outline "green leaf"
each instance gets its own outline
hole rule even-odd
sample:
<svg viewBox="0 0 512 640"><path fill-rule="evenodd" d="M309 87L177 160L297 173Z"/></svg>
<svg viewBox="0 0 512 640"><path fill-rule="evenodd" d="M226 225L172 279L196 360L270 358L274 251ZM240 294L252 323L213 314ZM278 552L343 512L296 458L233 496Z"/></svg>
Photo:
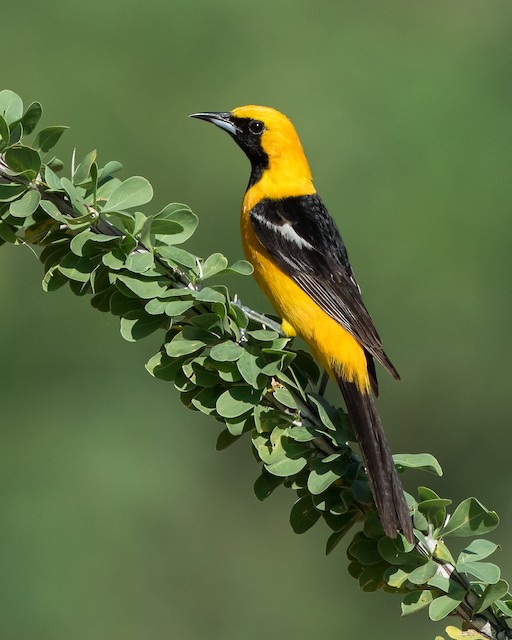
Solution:
<svg viewBox="0 0 512 640"><path fill-rule="evenodd" d="M90 177L91 168L96 159L97 151L93 150L85 156L81 163L77 167L73 176L73 185L79 185L88 181Z"/></svg>
<svg viewBox="0 0 512 640"><path fill-rule="evenodd" d="M14 200L26 191L27 191L27 186L23 185L13 184L0 184L0 202L6 202Z"/></svg>
<svg viewBox="0 0 512 640"><path fill-rule="evenodd" d="M453 587L453 582L448 576L436 574L426 582L428 585L448 594Z"/></svg>
<svg viewBox="0 0 512 640"><path fill-rule="evenodd" d="M107 201L110 196L122 183L118 178L111 178L106 182L97 187L96 198L99 203L103 203ZM87 197L88 204L92 204L93 200L93 195L92 193Z"/></svg>
<svg viewBox="0 0 512 640"><path fill-rule="evenodd" d="M224 429L219 435L216 442L216 451L222 451L230 446L234 443L238 441L238 437L233 436L227 429Z"/></svg>
<svg viewBox="0 0 512 640"><path fill-rule="evenodd" d="M477 578L477 579L489 584L494 584L498 582L500 578L500 570L498 566L489 562L475 562L467 561L461 563L457 562L456 567L458 571L471 574Z"/></svg>
<svg viewBox="0 0 512 640"><path fill-rule="evenodd" d="M429 616L431 620L438 621L446 617L456 609L465 597L465 592L462 588L456 595L443 595L436 598L429 604Z"/></svg>
<svg viewBox="0 0 512 640"><path fill-rule="evenodd" d="M0 221L0 239L8 243L12 244L16 244L19 240L16 235L12 228L4 221Z"/></svg>
<svg viewBox="0 0 512 640"><path fill-rule="evenodd" d="M402 616L406 616L414 613L430 605L433 600L433 595L431 591L427 590L416 590L407 594L404 598L401 605L402 612Z"/></svg>
<svg viewBox="0 0 512 640"><path fill-rule="evenodd" d="M444 524L446 516L446 506L451 505L451 500L447 499L435 498L433 499L425 500L417 504L417 508L420 513L424 515L428 522L430 522L436 529Z"/></svg>
<svg viewBox="0 0 512 640"><path fill-rule="evenodd" d="M70 199L72 204L73 208L81 214L81 216L85 216L84 221L92 221L93 219L86 206L86 204L81 194L78 190L68 178L62 177L61 180L62 187L64 188ZM80 222L79 218L78 220L74 220L75 224Z"/></svg>
<svg viewBox="0 0 512 640"><path fill-rule="evenodd" d="M218 399L216 407L218 414L226 418L234 418L242 415L253 409L259 402L261 398L261 392L247 387L233 387L225 391Z"/></svg>
<svg viewBox="0 0 512 640"><path fill-rule="evenodd" d="M175 246L162 246L158 248L158 255L165 260L169 260L176 265L183 266L190 269L195 267L197 263L197 257L185 250Z"/></svg>
<svg viewBox="0 0 512 640"><path fill-rule="evenodd" d="M50 167L54 172L58 172L62 170L64 168L64 164L61 160L54 156L51 160L47 161L46 166Z"/></svg>
<svg viewBox="0 0 512 640"><path fill-rule="evenodd" d="M297 402L289 390L285 386L281 386L275 388L273 392L274 398L280 403L286 407L295 410L297 409Z"/></svg>
<svg viewBox="0 0 512 640"><path fill-rule="evenodd" d="M125 263L125 268L135 273L143 274L149 270L154 268L155 264L154 256L152 252L148 252L144 251L130 254L127 259Z"/></svg>
<svg viewBox="0 0 512 640"><path fill-rule="evenodd" d="M222 388L218 386L212 386L202 389L192 400L193 406L208 416L216 411L216 404Z"/></svg>
<svg viewBox="0 0 512 640"><path fill-rule="evenodd" d="M474 611L476 614L480 613L486 609L497 600L500 599L508 593L509 587L508 583L504 580L500 580L496 583L487 585L483 593L478 600L474 607Z"/></svg>
<svg viewBox="0 0 512 640"><path fill-rule="evenodd" d="M190 238L197 227L198 222L198 218L190 209L187 205L179 203L170 203L154 217L148 233L156 237L157 240L164 245L170 245L181 244ZM145 243L145 239L142 235L142 242Z"/></svg>
<svg viewBox="0 0 512 640"><path fill-rule="evenodd" d="M440 539L438 539L435 546L434 555L435 559L439 560L444 563L455 564L455 561L452 555L444 541Z"/></svg>
<svg viewBox="0 0 512 640"><path fill-rule="evenodd" d="M45 166L44 171L45 181L49 188L49 190L58 191L62 190L62 184L60 179L55 173L49 166Z"/></svg>
<svg viewBox="0 0 512 640"><path fill-rule="evenodd" d="M381 522L379 518L375 512L369 512L366 516L363 527L363 531L366 536L373 539L378 540L384 535L383 527Z"/></svg>
<svg viewBox="0 0 512 640"><path fill-rule="evenodd" d="M213 360L223 362L233 362L241 358L244 352L244 348L235 342L229 340L213 346L210 351L210 356Z"/></svg>
<svg viewBox="0 0 512 640"><path fill-rule="evenodd" d="M363 565L367 566L368 565L378 564L382 562L382 558L378 550L376 541L362 537L356 537L350 546L350 557L359 561Z"/></svg>
<svg viewBox="0 0 512 640"><path fill-rule="evenodd" d="M405 567L407 570L397 567L391 566L393 567L389 567L385 574L385 580L389 586L395 589L400 589L406 584L408 580L408 567Z"/></svg>
<svg viewBox="0 0 512 640"><path fill-rule="evenodd" d="M423 501L436 499L440 499L440 496L436 492L429 488L424 486L418 486L418 501Z"/></svg>
<svg viewBox="0 0 512 640"><path fill-rule="evenodd" d="M4 144L8 144L10 140L10 130L8 125L3 116L0 116L0 137L3 141Z"/></svg>
<svg viewBox="0 0 512 640"><path fill-rule="evenodd" d="M239 260L234 263L225 269L225 273L233 274L246 275L250 275L253 273L254 269L251 263L245 260Z"/></svg>
<svg viewBox="0 0 512 640"><path fill-rule="evenodd" d="M6 162L12 171L19 175L20 174L26 175L28 179L31 179L37 175L41 167L41 159L37 151L27 146L17 145L7 149L4 156Z"/></svg>
<svg viewBox="0 0 512 640"><path fill-rule="evenodd" d="M222 254L216 253L209 257L203 265L203 269L200 275L202 279L235 274L236 275L251 275L253 272L252 264L244 260L240 260L228 266L227 260Z"/></svg>
<svg viewBox="0 0 512 640"><path fill-rule="evenodd" d="M165 345L167 355L174 358L193 353L203 348L207 344L199 339L188 339L184 337L182 332L179 332L170 342Z"/></svg>
<svg viewBox="0 0 512 640"><path fill-rule="evenodd" d="M429 522L425 517L417 508L417 502L416 506L413 510L413 524L414 528L422 532L428 532L429 526Z"/></svg>
<svg viewBox="0 0 512 640"><path fill-rule="evenodd" d="M295 475L304 469L307 464L307 457L304 455L306 451L310 454L311 450L306 450L302 447L299 448L298 445L290 445L288 448L292 457L286 456L274 463L269 464L265 464L265 468L274 475L281 477L290 477ZM291 450L293 446L297 446L297 453L295 456Z"/></svg>
<svg viewBox="0 0 512 640"><path fill-rule="evenodd" d="M339 454L333 454L337 460L338 464L326 461L334 456L330 456L324 459L320 459L318 463L316 463L308 478L308 490L314 495L318 495L322 493L341 477L346 470L347 464L345 460L339 460Z"/></svg>
<svg viewBox="0 0 512 640"><path fill-rule="evenodd" d="M50 267L57 266L61 259L69 252L69 248L66 242L62 242L52 245L46 246L43 250L40 256L40 259L44 266L46 272Z"/></svg>
<svg viewBox="0 0 512 640"><path fill-rule="evenodd" d="M336 431L337 427L335 423L339 423L339 416L333 408L323 397L312 394L308 394L308 398L317 408L320 419L323 425L329 430Z"/></svg>
<svg viewBox="0 0 512 640"><path fill-rule="evenodd" d="M136 311L131 311L125 314L121 319L120 328L121 334L126 341L133 342L146 337L161 327L162 322L161 318L147 314L143 309Z"/></svg>
<svg viewBox="0 0 512 640"><path fill-rule="evenodd" d="M140 310L141 306L140 300L136 298L124 296L119 290L115 289L114 290L110 299L110 312L114 315L119 316L124 315L130 311Z"/></svg>
<svg viewBox="0 0 512 640"><path fill-rule="evenodd" d="M242 378L238 371L236 367L236 363L228 362L216 362L212 361L213 367L217 372L219 376L222 380L226 382L231 383L239 382Z"/></svg>
<svg viewBox="0 0 512 640"><path fill-rule="evenodd" d="M10 137L9 144L13 145L19 143L22 137L23 133L23 129L22 124L19 123L11 125L11 132Z"/></svg>
<svg viewBox="0 0 512 640"><path fill-rule="evenodd" d="M328 539L326 546L326 555L330 554L338 544L345 536L358 520L360 517L360 512L352 511L347 512L336 517L337 524L334 532Z"/></svg>
<svg viewBox="0 0 512 640"><path fill-rule="evenodd" d="M193 307L195 303L194 300L173 300L170 302L166 302L164 311L166 315L172 317L179 316L185 313L189 309Z"/></svg>
<svg viewBox="0 0 512 640"><path fill-rule="evenodd" d="M174 381L178 371L180 371L185 358L170 358L165 353L159 352L152 357L145 365L146 370L153 376L160 379L168 382L170 381Z"/></svg>
<svg viewBox="0 0 512 640"><path fill-rule="evenodd" d="M442 528L439 534L441 538L449 535L457 537L461 537L474 536L488 533L497 527L499 520L498 516L495 512L487 510L476 498L468 498L459 504L446 525Z"/></svg>
<svg viewBox="0 0 512 640"><path fill-rule="evenodd" d="M110 161L99 171L98 178L98 184L100 185L104 183L106 179L110 177L113 173L117 172L122 169L123 165L117 161Z"/></svg>
<svg viewBox="0 0 512 640"><path fill-rule="evenodd" d="M76 255L81 256L85 256L84 248L88 241L94 236L94 232L93 232L88 229L86 229L73 237L70 243L70 248L72 252Z"/></svg>
<svg viewBox="0 0 512 640"><path fill-rule="evenodd" d="M91 305L96 309L104 313L110 312L110 301L113 294L113 289L109 288L96 293L91 299Z"/></svg>
<svg viewBox="0 0 512 640"><path fill-rule="evenodd" d="M32 102L29 106L21 118L20 121L23 127L24 135L29 135L34 130L38 123L42 115L42 105L38 102Z"/></svg>
<svg viewBox="0 0 512 640"><path fill-rule="evenodd" d="M134 214L134 219L133 232L132 232L134 236L139 236L142 229L149 219L145 214L137 210Z"/></svg>
<svg viewBox="0 0 512 640"><path fill-rule="evenodd" d="M160 315L165 313L165 309L168 303L167 299L162 300L158 298L153 298L146 303L145 308L146 312L152 315Z"/></svg>
<svg viewBox="0 0 512 640"><path fill-rule="evenodd" d="M68 283L68 279L61 275L58 271L58 267L59 266L55 265L48 270L45 275L42 281L42 287L45 292L50 292L55 291L63 286Z"/></svg>
<svg viewBox="0 0 512 640"><path fill-rule="evenodd" d="M218 375L216 373L206 370L205 365L207 359L204 355L198 357L189 359L182 367L183 372L188 379L198 387L211 387L218 386L220 382ZM220 391L218 391L217 396L220 395Z"/></svg>
<svg viewBox="0 0 512 640"><path fill-rule="evenodd" d="M302 534L311 528L318 520L321 514L315 507L313 503L310 495L305 495L296 502L291 509L290 518L290 523L294 532L297 534Z"/></svg>
<svg viewBox="0 0 512 640"><path fill-rule="evenodd" d="M265 464L268 471L274 475L285 476L293 475L303 468L312 452L310 447L301 443L297 443L283 436L286 430L285 426L279 426L283 421L279 416L279 412L275 412L278 426L272 429L269 437L268 433L260 436L256 434L253 435L253 443L257 451L259 456ZM272 428L272 424L268 423L265 428Z"/></svg>
<svg viewBox="0 0 512 640"><path fill-rule="evenodd" d="M512 599L508 599L504 600L500 599L494 602L494 606L498 610L504 614L508 617L512 617Z"/></svg>
<svg viewBox="0 0 512 640"><path fill-rule="evenodd" d="M1 91L0 92L0 114L9 126L21 118L23 114L23 103L20 97L12 91L6 89Z"/></svg>
<svg viewBox="0 0 512 640"><path fill-rule="evenodd" d="M259 342L271 342L277 339L279 335L276 331L260 329L258 330L254 330L246 332L248 336Z"/></svg>
<svg viewBox="0 0 512 640"><path fill-rule="evenodd" d="M439 568L439 564L433 560L429 560L424 564L418 567L409 573L408 579L411 583L419 585L426 584L428 580L434 576Z"/></svg>
<svg viewBox="0 0 512 640"><path fill-rule="evenodd" d="M32 215L38 208L41 197L39 191L31 189L19 199L12 202L9 207L9 211L12 216L23 218Z"/></svg>
<svg viewBox="0 0 512 640"><path fill-rule="evenodd" d="M96 162L93 162L90 169L91 186L90 188L92 192L91 194L92 198L92 205L95 210L98 208L97 201L98 177L98 167Z"/></svg>
<svg viewBox="0 0 512 640"><path fill-rule="evenodd" d="M365 567L359 575L358 580L360 588L366 592L372 592L384 587L384 574L387 569L386 563L382 563Z"/></svg>
<svg viewBox="0 0 512 640"><path fill-rule="evenodd" d="M91 293L91 286L89 281L84 283L74 280L70 280L69 287L74 294L78 296L83 296Z"/></svg>
<svg viewBox="0 0 512 640"><path fill-rule="evenodd" d="M417 557L420 563L422 558L417 551L412 551L413 546L405 542L401 536L399 538L393 539L386 537L381 538L378 542L379 551L384 560L392 565L409 565L413 563Z"/></svg>
<svg viewBox="0 0 512 640"><path fill-rule="evenodd" d="M496 544L486 539L475 539L461 552L457 561L459 563L463 563L469 561L473 562L482 560L484 559L496 551L500 547Z"/></svg>
<svg viewBox="0 0 512 640"><path fill-rule="evenodd" d="M68 279L84 283L89 280L91 272L94 268L94 265L86 258L80 257L70 253L63 258L58 267L60 273Z"/></svg>
<svg viewBox="0 0 512 640"><path fill-rule="evenodd" d="M118 275L116 283L120 282L123 284L139 298L148 299L154 298L165 292L169 282L164 277L154 278L147 278L142 275L132 274L134 275Z"/></svg>
<svg viewBox="0 0 512 640"><path fill-rule="evenodd" d="M39 132L34 140L33 144L35 148L40 150L44 153L48 152L51 149L57 144L64 131L70 127L64 126L52 126L41 130Z"/></svg>
<svg viewBox="0 0 512 640"><path fill-rule="evenodd" d="M126 254L120 249L117 248L103 255L102 260L103 264L110 269L116 271L121 270L124 266L125 262L127 258Z"/></svg>
<svg viewBox="0 0 512 640"><path fill-rule="evenodd" d="M263 468L262 473L255 482L254 487L254 492L259 501L263 501L272 494L274 490L285 482L284 478L273 475L267 472L265 468Z"/></svg>
<svg viewBox="0 0 512 640"><path fill-rule="evenodd" d="M393 455L393 459L396 465L404 467L424 470L439 476L443 475L442 469L435 457L427 453L423 453L419 454L399 454Z"/></svg>
<svg viewBox="0 0 512 640"><path fill-rule="evenodd" d="M355 561L350 561L348 567L348 571L351 576L357 580L359 579L359 577L364 569L364 567L359 563Z"/></svg>
<svg viewBox="0 0 512 640"><path fill-rule="evenodd" d="M225 296L221 292L209 287L205 287L198 291L196 297L198 301L213 303L225 303Z"/></svg>
<svg viewBox="0 0 512 640"><path fill-rule="evenodd" d="M205 280L217 274L226 269L228 262L227 258L220 253L214 253L208 257L202 265L201 272L201 279Z"/></svg>
<svg viewBox="0 0 512 640"><path fill-rule="evenodd" d="M372 495L370 487L366 476L355 480L352 484L352 490L355 500L363 504L371 504L372 500Z"/></svg>
<svg viewBox="0 0 512 640"><path fill-rule="evenodd" d="M102 252L109 248L104 245L111 245L119 242L119 237L95 233L88 228L73 237L70 244L71 251L77 255L84 256L97 256L102 254Z"/></svg>
<svg viewBox="0 0 512 640"><path fill-rule="evenodd" d="M129 178L120 184L110 195L102 210L104 212L122 211L131 208L145 204L151 200L153 196L153 190L151 184L144 178L139 176L135 176Z"/></svg>
<svg viewBox="0 0 512 640"><path fill-rule="evenodd" d="M267 377L261 374L260 364L262 361L261 355L258 350L250 346L243 349L243 352L241 356L237 361L237 367L244 380L254 388L259 388L264 385Z"/></svg>
<svg viewBox="0 0 512 640"><path fill-rule="evenodd" d="M254 426L254 423L251 416L244 416L241 418L225 419L225 423L229 431L232 435L239 436L241 435L250 428Z"/></svg>

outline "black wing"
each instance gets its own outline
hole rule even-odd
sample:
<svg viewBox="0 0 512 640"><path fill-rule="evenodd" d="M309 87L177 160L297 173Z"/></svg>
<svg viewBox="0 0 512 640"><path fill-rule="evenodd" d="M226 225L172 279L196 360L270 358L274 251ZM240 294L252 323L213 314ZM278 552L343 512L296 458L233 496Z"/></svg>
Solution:
<svg viewBox="0 0 512 640"><path fill-rule="evenodd" d="M280 200L263 199L251 211L250 216L253 227L258 238L272 256L280 268L290 277L329 315L358 340L369 354L377 359L396 379L400 377L383 350L381 341L370 316L362 300L361 293L348 259L347 251L335 223L318 195L314 195L291 197ZM369 357L370 374L372 364Z"/></svg>

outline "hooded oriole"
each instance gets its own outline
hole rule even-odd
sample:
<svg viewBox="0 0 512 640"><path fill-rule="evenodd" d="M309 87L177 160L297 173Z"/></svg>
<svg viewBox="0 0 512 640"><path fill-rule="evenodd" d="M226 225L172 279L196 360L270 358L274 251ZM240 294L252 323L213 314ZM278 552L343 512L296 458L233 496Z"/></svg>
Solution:
<svg viewBox="0 0 512 640"><path fill-rule="evenodd" d="M242 206L241 231L245 255L253 265L255 278L282 319L282 330L288 336L299 335L306 341L321 364L337 382L343 395L362 454L375 502L386 534L395 538L399 529L412 542L412 523L399 478L371 394L378 394L374 357L398 380L399 375L384 351L380 338L365 306L340 233L314 187L311 172L295 128L287 117L272 108L251 105L237 108L230 112L206 112L191 114L196 118L208 121L227 131L250 159L252 170Z"/></svg>

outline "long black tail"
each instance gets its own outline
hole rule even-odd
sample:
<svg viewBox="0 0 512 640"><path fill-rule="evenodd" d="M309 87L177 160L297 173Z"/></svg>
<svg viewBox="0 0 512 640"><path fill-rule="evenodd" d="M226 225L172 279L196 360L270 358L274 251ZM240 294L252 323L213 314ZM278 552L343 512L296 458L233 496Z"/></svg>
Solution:
<svg viewBox="0 0 512 640"><path fill-rule="evenodd" d="M374 500L386 535L395 539L398 530L402 531L409 542L413 542L413 530L409 509L406 503L401 483L388 446L379 416L375 408L373 399L370 393L362 395L354 383L345 381L337 376L337 381L344 398L357 440L362 454Z"/></svg>

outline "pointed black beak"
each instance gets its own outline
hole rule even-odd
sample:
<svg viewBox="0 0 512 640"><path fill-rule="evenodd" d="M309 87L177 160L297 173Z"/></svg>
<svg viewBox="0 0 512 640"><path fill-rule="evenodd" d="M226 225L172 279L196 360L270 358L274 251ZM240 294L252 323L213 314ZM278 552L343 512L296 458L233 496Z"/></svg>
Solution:
<svg viewBox="0 0 512 640"><path fill-rule="evenodd" d="M190 117L201 119L212 123L225 130L232 135L235 136L242 131L233 123L231 112L197 112L199 113L190 114Z"/></svg>

